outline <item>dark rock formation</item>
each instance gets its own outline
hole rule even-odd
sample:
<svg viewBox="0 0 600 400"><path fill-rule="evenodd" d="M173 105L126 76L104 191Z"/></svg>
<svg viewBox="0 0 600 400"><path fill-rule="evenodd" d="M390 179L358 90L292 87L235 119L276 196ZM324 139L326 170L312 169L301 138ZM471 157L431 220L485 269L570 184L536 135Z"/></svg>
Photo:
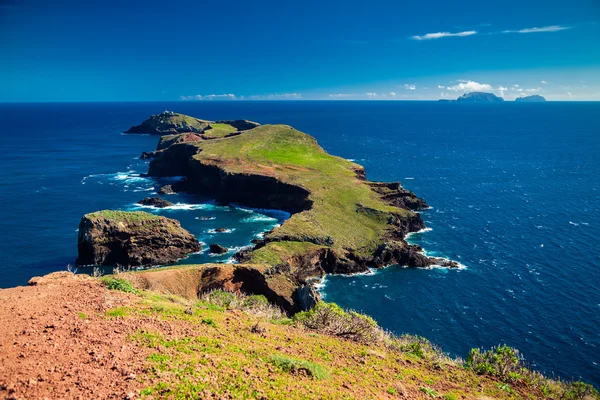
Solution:
<svg viewBox="0 0 600 400"><path fill-rule="evenodd" d="M218 244L210 244L209 249L210 249L210 253L217 254L223 254L228 252L229 250L229 249L225 247Z"/></svg>
<svg viewBox="0 0 600 400"><path fill-rule="evenodd" d="M161 186L158 192L160 194L173 194L175 193L173 189L172 185L163 185L165 186Z"/></svg>
<svg viewBox="0 0 600 400"><path fill-rule="evenodd" d="M209 127L209 121L205 121L185 115L167 111L160 114L153 115L141 124L130 128L130 129L124 133L136 133L145 134L166 135L188 132L201 133Z"/></svg>
<svg viewBox="0 0 600 400"><path fill-rule="evenodd" d="M214 232L221 233L227 232L230 230L226 228L221 228L223 227L214 229Z"/></svg>
<svg viewBox="0 0 600 400"><path fill-rule="evenodd" d="M115 265L134 266L155 265L171 263L201 249L201 246L193 235L181 227L180 223L175 220L142 212L101 211L84 215L79 225L78 244L78 258L76 262L79 265Z"/></svg>
<svg viewBox="0 0 600 400"><path fill-rule="evenodd" d="M189 162L192 156L193 156L199 152L198 147L188 144L182 144L173 145L158 153L154 159L150 163L148 175L152 176L159 177L184 176L189 174Z"/></svg>
<svg viewBox="0 0 600 400"><path fill-rule="evenodd" d="M315 306L321 299L320 295L313 285L309 284L306 284L299 287L294 293L294 299L297 305L300 309L304 311L309 310Z"/></svg>
<svg viewBox="0 0 600 400"><path fill-rule="evenodd" d="M505 100L501 97L499 97L491 93L475 92L470 92L472 93L467 93L459 97L456 101L459 102L474 102L483 103L498 102L502 102Z"/></svg>
<svg viewBox="0 0 600 400"><path fill-rule="evenodd" d="M152 151L153 152L142 152L141 156L140 154L140 159L151 159L155 157L156 156L156 152Z"/></svg>
<svg viewBox="0 0 600 400"><path fill-rule="evenodd" d="M374 191L382 195L381 198L389 204L396 207L412 210L421 210L429 208L428 204L422 199L418 197L412 192L405 189L401 186L400 182L369 182Z"/></svg>
<svg viewBox="0 0 600 400"><path fill-rule="evenodd" d="M517 102L545 102L547 101L543 96L539 95L533 95L529 96L519 97L514 100Z"/></svg>
<svg viewBox="0 0 600 400"><path fill-rule="evenodd" d="M148 197L139 201L138 204L149 206L152 206L160 208L168 207L173 205L173 203L169 201L163 199L159 197Z"/></svg>

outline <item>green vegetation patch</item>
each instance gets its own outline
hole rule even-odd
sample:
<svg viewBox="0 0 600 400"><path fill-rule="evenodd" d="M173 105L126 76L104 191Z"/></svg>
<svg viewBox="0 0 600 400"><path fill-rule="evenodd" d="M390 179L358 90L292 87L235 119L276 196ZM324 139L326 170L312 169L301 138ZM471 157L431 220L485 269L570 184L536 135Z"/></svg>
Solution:
<svg viewBox="0 0 600 400"><path fill-rule="evenodd" d="M141 211L136 211L128 212L130 211L110 210L103 210L95 212L84 215L88 218L92 220L105 219L112 222L137 223L142 222L153 221L157 221L161 220L161 217L153 214Z"/></svg>
<svg viewBox="0 0 600 400"><path fill-rule="evenodd" d="M270 358L270 362L287 373L304 375L312 377L319 380L326 379L330 376L329 375L326 369L318 364L304 360L291 358L281 355L275 355Z"/></svg>
<svg viewBox="0 0 600 400"><path fill-rule="evenodd" d="M263 125L246 133L219 140L205 140L194 144L203 150L193 157L203 163L217 165L229 173L250 173L277 177L280 181L306 189L313 204L311 209L294 215L268 235L272 241L251 257L251 262L273 264L286 261L286 257L305 254L307 247L298 244L284 249L278 241L304 243L321 243L318 247L348 248L357 249L358 253L371 254L382 241L384 234L389 227L388 222L392 214L413 215L412 212L387 205L366 183L357 178L357 173L362 167L343 158L332 156L320 147L314 138L285 125ZM363 212L368 209L375 212Z"/></svg>
<svg viewBox="0 0 600 400"><path fill-rule="evenodd" d="M211 128L213 129L209 129L204 132L206 136L211 137L223 137L229 134L236 132L237 130L236 128L230 125L221 123L210 123Z"/></svg>
<svg viewBox="0 0 600 400"><path fill-rule="evenodd" d="M133 285L132 283L127 280L121 278L107 277L109 276L101 278L101 280L109 290L116 290L128 293L138 294L139 292Z"/></svg>

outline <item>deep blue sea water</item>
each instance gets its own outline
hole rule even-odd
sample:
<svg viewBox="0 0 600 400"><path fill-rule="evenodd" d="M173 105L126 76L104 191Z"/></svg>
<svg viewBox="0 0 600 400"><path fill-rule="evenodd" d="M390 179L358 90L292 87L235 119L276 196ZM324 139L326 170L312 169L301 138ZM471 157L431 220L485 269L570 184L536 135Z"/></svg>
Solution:
<svg viewBox="0 0 600 400"><path fill-rule="evenodd" d="M286 123L315 136L327 151L365 165L369 180L397 180L426 199L433 208L422 213L430 231L412 236L411 241L421 244L429 254L449 257L467 266L462 270L419 270L391 267L371 275L350 277L328 276L322 289L326 299L372 315L384 327L398 333L424 335L454 355L465 356L471 347L489 347L503 342L519 348L536 369L565 378L581 378L600 386L600 103L490 104L468 104L421 102L218 102L55 104L0 104L0 288L25 284L30 277L62 269L76 258L77 224L84 213L106 208L135 209L135 202L152 193L161 183L138 175L147 171L147 164L137 158L141 152L155 149L157 137L124 135L120 132L154 114L167 109L209 119L247 118L263 123ZM204 243L216 242L238 248L249 244L252 238L283 220L284 214L214 205L210 200L172 194L168 199L179 205L159 213L178 219ZM216 257L204 253L195 255L185 262L228 261L232 254ZM232 229L232 233L210 233L217 226Z"/></svg>

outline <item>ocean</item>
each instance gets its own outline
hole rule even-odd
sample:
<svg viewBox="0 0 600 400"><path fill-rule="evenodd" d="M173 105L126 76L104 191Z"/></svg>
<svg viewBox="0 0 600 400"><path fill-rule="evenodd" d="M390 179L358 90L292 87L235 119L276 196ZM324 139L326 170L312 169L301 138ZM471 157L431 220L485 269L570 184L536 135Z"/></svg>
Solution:
<svg viewBox="0 0 600 400"><path fill-rule="evenodd" d="M0 287L24 285L30 277L64 269L77 257L77 227L82 214L102 209L140 210L136 203L166 182L140 176L147 171L147 161L138 159L142 151L154 150L158 137L121 134L124 130L165 109L208 119L249 119L264 123L285 123L314 136L328 152L364 164L369 180L400 181L433 207L421 213L429 229L409 237L411 242L420 244L428 254L453 259L464 265L465 269L408 269L395 266L360 276L327 276L320 289L326 300L369 314L389 331L424 336L452 355L465 357L471 347L489 347L503 343L519 348L532 367L555 377L584 380L600 385L600 103L486 104L354 101L209 102L0 104ZM232 253L286 219L287 214L273 210L257 210L216 204L210 199L177 194L166 197L176 205L165 210L144 209L177 219L204 243L218 243L233 248L230 253L216 257L204 251L180 263L231 262ZM230 229L227 233L213 233L219 227Z"/></svg>

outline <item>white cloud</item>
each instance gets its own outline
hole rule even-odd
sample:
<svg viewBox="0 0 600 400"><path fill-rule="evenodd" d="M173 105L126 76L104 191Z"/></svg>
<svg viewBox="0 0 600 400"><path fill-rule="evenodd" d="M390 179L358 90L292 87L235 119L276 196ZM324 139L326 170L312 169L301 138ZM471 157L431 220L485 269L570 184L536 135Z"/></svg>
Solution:
<svg viewBox="0 0 600 400"><path fill-rule="evenodd" d="M518 88L519 86L520 85L517 84L513 85L513 87Z"/></svg>
<svg viewBox="0 0 600 400"><path fill-rule="evenodd" d="M350 94L338 93L334 93L336 94L329 94L329 97L332 98L343 98L351 96Z"/></svg>
<svg viewBox="0 0 600 400"><path fill-rule="evenodd" d="M412 84L405 84L398 86L406 90L416 90L416 85Z"/></svg>
<svg viewBox="0 0 600 400"><path fill-rule="evenodd" d="M447 32L427 33L427 34L420 36L416 35L411 37L412 39L419 40L424 40L437 39L445 37L462 37L467 36L474 35L478 32L474 31L465 31L461 32L453 33Z"/></svg>
<svg viewBox="0 0 600 400"><path fill-rule="evenodd" d="M461 92L471 92L490 91L494 90L490 84L484 84L472 81L458 81L461 82L457 85L451 86L446 87L447 90Z"/></svg>
<svg viewBox="0 0 600 400"><path fill-rule="evenodd" d="M257 95L248 96L252 100L295 100L302 99L302 94L298 93L283 93L279 94Z"/></svg>
<svg viewBox="0 0 600 400"><path fill-rule="evenodd" d="M235 100L236 96L233 94L212 94L208 95L198 95L184 96L180 96L180 99L185 101L196 100Z"/></svg>
<svg viewBox="0 0 600 400"><path fill-rule="evenodd" d="M441 85L438 85L437 88L440 89L445 89L445 86Z"/></svg>
<svg viewBox="0 0 600 400"><path fill-rule="evenodd" d="M538 27L528 28L517 30L506 30L501 33L528 33L549 32L555 32L570 29L572 28L558 25L550 25L552 26Z"/></svg>
<svg viewBox="0 0 600 400"><path fill-rule="evenodd" d="M548 82L544 80L543 80L539 82L543 84L548 84Z"/></svg>
<svg viewBox="0 0 600 400"><path fill-rule="evenodd" d="M539 92L542 89L540 88L529 88L531 89L527 89L524 91L531 93Z"/></svg>
<svg viewBox="0 0 600 400"><path fill-rule="evenodd" d="M496 89L499 91L504 91L509 90L507 89L509 88L500 86Z"/></svg>
<svg viewBox="0 0 600 400"><path fill-rule="evenodd" d="M365 93L368 98L374 98L378 96L377 93L372 92L368 92L366 93Z"/></svg>
<svg viewBox="0 0 600 400"><path fill-rule="evenodd" d="M396 95L396 93L394 92L390 92L389 95L393 97L397 96Z"/></svg>

